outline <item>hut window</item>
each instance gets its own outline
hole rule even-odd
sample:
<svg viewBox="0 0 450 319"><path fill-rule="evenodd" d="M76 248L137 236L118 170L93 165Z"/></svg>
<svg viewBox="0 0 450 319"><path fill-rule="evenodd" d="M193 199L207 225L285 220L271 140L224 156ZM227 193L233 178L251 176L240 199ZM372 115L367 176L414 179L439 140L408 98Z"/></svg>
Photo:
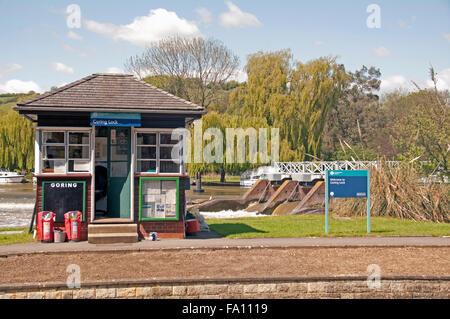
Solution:
<svg viewBox="0 0 450 319"><path fill-rule="evenodd" d="M90 164L90 134L87 132L68 132L69 139L68 150L68 162L69 172L89 172Z"/></svg>
<svg viewBox="0 0 450 319"><path fill-rule="evenodd" d="M58 131L56 132L48 131L42 131L42 148L43 152L42 157L43 162L42 173L55 173L64 174L68 172L74 173L79 172L89 172L90 168L90 132L84 132Z"/></svg>
<svg viewBox="0 0 450 319"><path fill-rule="evenodd" d="M136 154L137 163L136 167L138 172L167 173L181 173L181 165L179 161L180 156L178 154L174 156L172 153L175 145L179 142L179 140L173 139L171 133L165 133L154 132L150 133L137 133Z"/></svg>
<svg viewBox="0 0 450 319"><path fill-rule="evenodd" d="M172 139L172 135L169 133L160 133L160 148L159 157L160 163L159 172L164 173L180 173L180 165L179 161L180 157L179 154L173 154L174 146L180 141L178 140Z"/></svg>

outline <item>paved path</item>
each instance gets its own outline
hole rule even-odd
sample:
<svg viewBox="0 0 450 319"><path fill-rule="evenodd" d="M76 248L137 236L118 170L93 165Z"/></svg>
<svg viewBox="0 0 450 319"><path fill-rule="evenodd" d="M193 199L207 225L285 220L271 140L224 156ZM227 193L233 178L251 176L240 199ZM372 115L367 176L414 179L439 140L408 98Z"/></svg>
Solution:
<svg viewBox="0 0 450 319"><path fill-rule="evenodd" d="M398 237L394 236L390 237L314 237L292 238L270 238L232 239L222 238L212 235L202 234L198 236L190 236L186 239L162 239L156 242L144 240L133 244L90 244L86 242L45 243L39 243L35 242L31 243L6 245L0 247L0 256L5 255L31 253L77 252L84 251L135 251L167 249L221 248L229 248L268 247L277 248L310 247L423 247L450 247L450 237Z"/></svg>

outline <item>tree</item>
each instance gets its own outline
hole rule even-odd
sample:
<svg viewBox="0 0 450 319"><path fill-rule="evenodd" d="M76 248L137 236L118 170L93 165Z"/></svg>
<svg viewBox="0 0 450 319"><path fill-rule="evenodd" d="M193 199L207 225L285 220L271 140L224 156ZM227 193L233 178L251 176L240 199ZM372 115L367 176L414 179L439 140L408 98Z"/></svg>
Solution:
<svg viewBox="0 0 450 319"><path fill-rule="evenodd" d="M209 106L217 97L217 93L235 73L239 65L239 58L221 42L215 39L189 38L174 36L150 44L141 56L130 57L124 65L127 70L136 74L142 79L145 75L150 75L149 82L157 81L157 86L175 95L205 107Z"/></svg>
<svg viewBox="0 0 450 319"><path fill-rule="evenodd" d="M410 160L415 159L422 161L428 161L430 165L425 165L425 169L429 168L428 173L433 172L439 172L450 177L449 165L450 167L450 139L449 114L450 100L448 91L443 92L439 92L436 87L436 81L433 68L430 68L431 79L434 83L434 88L430 89L422 89L418 87L420 91L411 93L403 97L403 104L408 105L408 110L397 121L395 128L396 134L392 137L401 153L401 158Z"/></svg>
<svg viewBox="0 0 450 319"><path fill-rule="evenodd" d="M384 129L386 126L386 118L385 113L379 102L379 96L375 93L379 90L381 82L380 79L381 74L379 70L373 67L368 68L364 65L361 69L354 72L348 72L350 83L345 89L339 101L334 107L329 110L324 131L324 142L323 149L326 158L343 158L347 152L344 145L346 143L354 149L359 149L358 153L364 154L366 149L370 154L377 150L382 155L391 155L392 147L389 139L389 135ZM349 148L350 155L355 156Z"/></svg>
<svg viewBox="0 0 450 319"><path fill-rule="evenodd" d="M293 64L291 50L284 50L276 52L266 53L260 52L250 55L246 68L248 75L248 85L236 89L230 96L231 111L235 114L245 117L263 117L269 126L280 128L280 157L282 161L301 161L307 158L314 159L320 157L323 130L327 116L328 110L336 104L347 84L348 77L343 66L336 63L336 58L324 57L304 63L298 62Z"/></svg>
<svg viewBox="0 0 450 319"><path fill-rule="evenodd" d="M13 170L19 170L23 169L32 171L34 163L34 134L31 122L25 119L12 110L4 111L0 110L0 168L5 168Z"/></svg>

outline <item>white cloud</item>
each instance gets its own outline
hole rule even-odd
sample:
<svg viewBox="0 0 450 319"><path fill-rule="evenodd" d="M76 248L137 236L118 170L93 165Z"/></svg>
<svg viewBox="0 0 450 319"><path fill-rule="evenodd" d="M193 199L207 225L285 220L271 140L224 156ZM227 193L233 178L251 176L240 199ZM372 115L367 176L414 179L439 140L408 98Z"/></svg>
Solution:
<svg viewBox="0 0 450 319"><path fill-rule="evenodd" d="M230 78L230 80L233 80L241 83L243 82L247 82L248 80L248 74L244 70L238 69Z"/></svg>
<svg viewBox="0 0 450 319"><path fill-rule="evenodd" d="M158 41L168 36L178 35L188 37L201 36L199 29L195 23L179 17L176 13L160 8L159 9L151 10L147 16L141 16L134 18L132 23L125 25L116 25L108 23L105 24L89 20L84 20L85 27L89 30L104 36L117 40L124 40L136 45L145 46L151 42Z"/></svg>
<svg viewBox="0 0 450 319"><path fill-rule="evenodd" d="M248 13L244 12L238 7L231 2L227 0L226 4L228 7L229 11L221 14L219 18L220 18L220 25L227 27L233 27L254 26L262 26L262 24L255 15Z"/></svg>
<svg viewBox="0 0 450 319"><path fill-rule="evenodd" d="M55 71L64 73L69 74L74 74L75 72L73 68L65 65L65 64L58 62L53 62L50 66L51 69Z"/></svg>
<svg viewBox="0 0 450 319"><path fill-rule="evenodd" d="M400 75L396 75L394 76L388 77L381 80L380 91L385 93L394 91L398 89L411 89L411 85L410 83L404 76Z"/></svg>
<svg viewBox="0 0 450 319"><path fill-rule="evenodd" d="M19 70L23 68L20 64L14 63L9 63L4 66L0 66L0 77L1 77L7 73L13 72Z"/></svg>
<svg viewBox="0 0 450 319"><path fill-rule="evenodd" d="M396 75L394 76L388 77L381 80L380 90L382 93L386 93L391 92L398 89L403 89L409 91L417 90L416 86L411 82L413 81L422 89L431 88L435 87L431 79L415 79L409 78L409 79L402 75ZM448 68L436 73L436 86L438 90L450 90L450 68Z"/></svg>
<svg viewBox="0 0 450 319"><path fill-rule="evenodd" d="M83 40L83 37L76 33L71 30L67 33L68 38L79 41Z"/></svg>
<svg viewBox="0 0 450 319"><path fill-rule="evenodd" d="M124 74L125 73L124 70L121 69L116 67L109 67L108 69L107 67L106 73L120 74Z"/></svg>
<svg viewBox="0 0 450 319"><path fill-rule="evenodd" d="M324 42L319 40L315 40L317 41L314 41L314 45L316 46L320 46L324 45Z"/></svg>
<svg viewBox="0 0 450 319"><path fill-rule="evenodd" d="M378 56L383 57L391 56L391 53L387 48L383 47L373 48L372 51L373 53Z"/></svg>
<svg viewBox="0 0 450 319"><path fill-rule="evenodd" d="M436 77L436 86L438 90L450 90L450 68L448 68L436 73L435 79ZM426 81L426 83L428 87L434 87L434 83L431 79Z"/></svg>
<svg viewBox="0 0 450 319"><path fill-rule="evenodd" d="M211 12L207 9L203 7L199 8L198 8L195 10L199 17L201 22L205 24L209 24L212 22L213 18L213 16Z"/></svg>
<svg viewBox="0 0 450 319"><path fill-rule="evenodd" d="M448 34L443 34L443 36L446 40L450 42L450 33L446 33Z"/></svg>
<svg viewBox="0 0 450 319"><path fill-rule="evenodd" d="M0 92L3 93L27 93L30 91L39 92L39 93L43 92L43 89L33 81L23 81L15 79L12 79L3 84L0 83Z"/></svg>

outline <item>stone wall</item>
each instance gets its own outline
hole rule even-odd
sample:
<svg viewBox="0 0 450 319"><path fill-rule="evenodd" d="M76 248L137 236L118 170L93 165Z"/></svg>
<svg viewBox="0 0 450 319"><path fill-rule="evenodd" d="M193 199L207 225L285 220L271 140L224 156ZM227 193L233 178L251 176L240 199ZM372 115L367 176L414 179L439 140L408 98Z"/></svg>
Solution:
<svg viewBox="0 0 450 319"><path fill-rule="evenodd" d="M244 298L341 298L351 299L356 298L450 298L450 276L433 277L429 276L397 277L381 278L381 288L369 288L365 277L316 277L273 279L215 279L161 280L151 280L104 282L87 282L81 284L81 288L69 289L65 284L57 283L31 284L18 286L10 285L0 285L0 299L63 299L128 298L180 298L184 299L213 298L237 299Z"/></svg>

